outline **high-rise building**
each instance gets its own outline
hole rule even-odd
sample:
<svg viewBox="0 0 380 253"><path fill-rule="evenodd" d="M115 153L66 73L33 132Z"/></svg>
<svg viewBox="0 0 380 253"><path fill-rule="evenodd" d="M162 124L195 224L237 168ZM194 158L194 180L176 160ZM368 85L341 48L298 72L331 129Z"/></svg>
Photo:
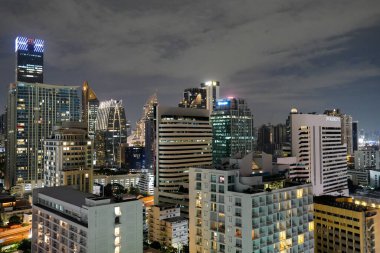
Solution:
<svg viewBox="0 0 380 253"><path fill-rule="evenodd" d="M334 252L380 252L380 233L378 229L380 225L380 217L379 209L369 206L365 206L354 203L351 197L318 196L314 198L315 252L325 253Z"/></svg>
<svg viewBox="0 0 380 253"><path fill-rule="evenodd" d="M18 182L26 183L26 190L29 190L40 182L42 184L43 174L43 140L51 136L53 127L65 121L80 121L80 100L78 94L78 86L71 86L29 83L18 82L10 85L8 95L7 132L8 130L7 145L6 187L14 186Z"/></svg>
<svg viewBox="0 0 380 253"><path fill-rule="evenodd" d="M95 135L95 126L98 108L99 106L99 101L95 93L91 87L90 88L87 81L85 81L82 86L82 121L86 124L88 131L88 135L93 139Z"/></svg>
<svg viewBox="0 0 380 253"><path fill-rule="evenodd" d="M7 125L6 117L6 113L2 113L4 114L0 114L0 135L2 135L6 134L6 123Z"/></svg>
<svg viewBox="0 0 380 253"><path fill-rule="evenodd" d="M97 115L96 119L95 130L95 139L96 161L96 166L121 167L121 151L122 153L121 145L127 142L127 140L125 111L121 100L119 101L114 100L110 100L101 102L99 106Z"/></svg>
<svg viewBox="0 0 380 253"><path fill-rule="evenodd" d="M242 156L254 150L254 143L253 116L245 100L237 98L226 98L217 100L215 109L211 115L211 120L213 132L213 141L212 145L213 149L213 164L220 163L221 159L230 157L238 154Z"/></svg>
<svg viewBox="0 0 380 253"><path fill-rule="evenodd" d="M145 148L143 147L134 146L130 147L126 147L124 153L125 151L125 163L130 171L136 172L140 172L144 170L145 168Z"/></svg>
<svg viewBox="0 0 380 253"><path fill-rule="evenodd" d="M153 242L155 241L166 247L170 246L175 248L180 249L185 245L188 245L188 219L181 217L180 208L174 205L155 205L150 208L148 217L149 231L149 241Z"/></svg>
<svg viewBox="0 0 380 253"><path fill-rule="evenodd" d="M212 149L211 145L212 139L212 131L209 119L209 114L208 110L173 107L165 107L159 106L156 115L156 150L155 193L155 204L179 204L185 216L188 214L188 171L190 167L212 165Z"/></svg>
<svg viewBox="0 0 380 253"><path fill-rule="evenodd" d="M252 156L248 155L240 160L231 159L229 164L218 168L190 168L189 177L190 210L189 223L190 252L235 252L239 253L248 252L314 252L313 225L313 196L311 184L278 181L269 183L263 181L262 176L252 176L251 171Z"/></svg>
<svg viewBox="0 0 380 253"><path fill-rule="evenodd" d="M219 99L220 95L219 88L220 90L220 82L218 81L207 81L203 83L201 83L201 88L206 90L206 109L210 111L210 113L212 112L215 107L217 102L215 102Z"/></svg>
<svg viewBox="0 0 380 253"><path fill-rule="evenodd" d="M153 171L154 164L155 162L154 158L156 147L155 138L156 134L155 115L155 111L158 104L157 94L153 94L148 100L144 106L144 113L143 118L144 132L145 156L145 168L151 171Z"/></svg>
<svg viewBox="0 0 380 253"><path fill-rule="evenodd" d="M358 121L353 121L352 124L352 138L353 152L357 151L358 149Z"/></svg>
<svg viewBox="0 0 380 253"><path fill-rule="evenodd" d="M204 88L189 88L184 90L184 96L182 100L179 104L178 106L180 107L189 108L203 109L207 109L207 90Z"/></svg>
<svg viewBox="0 0 380 253"><path fill-rule="evenodd" d="M334 109L332 110L327 110L326 109L325 114L331 116L336 116L341 118L341 133L342 143L346 144L347 148L347 155L353 156L352 155L354 154L353 147L353 125L352 116L345 114L341 113L340 109Z"/></svg>
<svg viewBox="0 0 380 253"><path fill-rule="evenodd" d="M61 126L55 127L51 136L46 138L44 142L44 185L49 187L53 186L74 185L80 190L86 192L92 192L93 178L93 144L87 133L87 128L85 123L75 122L63 122Z"/></svg>
<svg viewBox="0 0 380 253"><path fill-rule="evenodd" d="M21 37L17 37L15 41L16 63L16 82L41 83L43 83L43 67L44 45L44 40L31 38Z"/></svg>
<svg viewBox="0 0 380 253"><path fill-rule="evenodd" d="M332 195L348 195L347 176L346 145L342 144L341 131L341 121L340 117L311 114L291 114L292 136L292 155L298 158L298 162L306 166L306 169L310 171L314 194L317 196L325 194Z"/></svg>
<svg viewBox="0 0 380 253"><path fill-rule="evenodd" d="M118 199L101 197L91 194L75 190L68 186L61 186L59 187L47 187L34 190L33 195L32 241L32 252L65 252L118 253L122 252L129 253L143 253L143 212L142 203L136 199Z"/></svg>

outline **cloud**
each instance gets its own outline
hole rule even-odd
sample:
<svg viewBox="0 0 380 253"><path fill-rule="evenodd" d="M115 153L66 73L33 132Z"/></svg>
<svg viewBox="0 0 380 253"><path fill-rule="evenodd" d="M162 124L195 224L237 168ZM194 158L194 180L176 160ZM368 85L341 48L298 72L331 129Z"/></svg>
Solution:
<svg viewBox="0 0 380 253"><path fill-rule="evenodd" d="M251 99L253 105L274 99L286 104L291 99L313 104L321 100L316 91L323 88L344 86L361 79L378 76L378 66L364 58L352 62L350 54L355 32L380 25L380 1L250 1L115 1L111 2L82 0L50 1L43 0L29 1L16 1L4 0L0 12L3 21L0 25L2 37L11 40L18 34L40 37L46 40L45 67L51 72L45 74L51 83L80 83L85 79L93 80L93 85L98 94L103 97L124 96L126 101L133 101L129 106L140 116L141 103L157 88L166 101L175 105L180 98L183 88L194 86L208 78L221 80L223 93L231 93ZM13 64L13 57L10 52L0 64ZM0 50L9 50L10 46L0 44ZM334 58L343 55L347 56L345 60ZM0 72L3 76L14 77L6 73Z"/></svg>

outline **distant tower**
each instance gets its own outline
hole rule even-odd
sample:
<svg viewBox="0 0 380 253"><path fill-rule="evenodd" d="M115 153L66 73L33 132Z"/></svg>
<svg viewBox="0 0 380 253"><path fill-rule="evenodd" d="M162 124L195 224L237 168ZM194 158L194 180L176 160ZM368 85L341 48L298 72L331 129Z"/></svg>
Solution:
<svg viewBox="0 0 380 253"><path fill-rule="evenodd" d="M35 83L43 83L43 67L44 45L44 40L22 37L17 37L15 41L16 63L16 81L22 82Z"/></svg>
<svg viewBox="0 0 380 253"><path fill-rule="evenodd" d="M97 117L95 127L95 139L96 161L96 166L102 166L121 167L121 145L127 142L127 137L126 122L125 111L121 100L119 101L114 100L110 100L101 102L98 109Z"/></svg>
<svg viewBox="0 0 380 253"><path fill-rule="evenodd" d="M215 107L216 103L216 100L219 99L220 93L219 95L220 83L219 81L206 81L208 82L201 83L201 88L205 89L206 91L206 99L207 103L206 107L210 112L211 113Z"/></svg>
<svg viewBox="0 0 380 253"><path fill-rule="evenodd" d="M214 164L219 163L222 158L228 158L238 154L242 156L254 150L254 143L253 116L244 99L234 98L217 99L215 108L211 115L211 120L213 131L213 160Z"/></svg>
<svg viewBox="0 0 380 253"><path fill-rule="evenodd" d="M184 90L184 95L183 100L179 103L178 107L191 108L202 109L206 109L207 105L207 90L203 88L188 88Z"/></svg>
<svg viewBox="0 0 380 253"><path fill-rule="evenodd" d="M83 84L82 89L82 120L86 125L88 132L89 137L93 140L95 133L95 126L97 113L99 105L99 101L95 93L92 88L90 88L87 81L86 80Z"/></svg>

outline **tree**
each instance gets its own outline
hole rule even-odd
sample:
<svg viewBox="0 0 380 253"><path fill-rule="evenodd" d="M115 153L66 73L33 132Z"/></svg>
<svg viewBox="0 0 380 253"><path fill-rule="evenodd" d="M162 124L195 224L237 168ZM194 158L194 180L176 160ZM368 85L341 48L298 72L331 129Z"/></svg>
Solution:
<svg viewBox="0 0 380 253"><path fill-rule="evenodd" d="M19 247L16 249L21 250L25 253L30 253L31 251L31 240L29 239L23 239L18 246Z"/></svg>
<svg viewBox="0 0 380 253"><path fill-rule="evenodd" d="M129 193L133 195L137 195L136 196L140 194L140 191L137 187L131 186L129 190Z"/></svg>
<svg viewBox="0 0 380 253"><path fill-rule="evenodd" d="M9 219L8 224L11 225L18 224L22 224L21 218L19 216L15 215L13 217L12 215Z"/></svg>
<svg viewBox="0 0 380 253"><path fill-rule="evenodd" d="M161 248L161 244L159 242L155 241L153 241L150 245L150 247L156 249L160 250Z"/></svg>
<svg viewBox="0 0 380 253"><path fill-rule="evenodd" d="M185 253L189 253L189 246L187 245L183 245L182 252Z"/></svg>

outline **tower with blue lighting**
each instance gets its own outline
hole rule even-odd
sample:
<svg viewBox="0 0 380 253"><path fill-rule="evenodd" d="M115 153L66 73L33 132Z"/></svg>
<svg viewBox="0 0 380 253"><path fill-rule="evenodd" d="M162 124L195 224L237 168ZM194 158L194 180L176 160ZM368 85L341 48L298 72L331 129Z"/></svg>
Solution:
<svg viewBox="0 0 380 253"><path fill-rule="evenodd" d="M21 37L17 37L15 41L16 63L16 81L20 82L37 83L43 83L43 64L44 44L44 40L31 38Z"/></svg>
<svg viewBox="0 0 380 253"><path fill-rule="evenodd" d="M213 163L216 165L222 162L222 158L241 157L253 151L254 145L253 116L245 100L243 99L228 97L230 98L216 99L215 107L211 115L211 120L213 132L212 146L213 158Z"/></svg>

